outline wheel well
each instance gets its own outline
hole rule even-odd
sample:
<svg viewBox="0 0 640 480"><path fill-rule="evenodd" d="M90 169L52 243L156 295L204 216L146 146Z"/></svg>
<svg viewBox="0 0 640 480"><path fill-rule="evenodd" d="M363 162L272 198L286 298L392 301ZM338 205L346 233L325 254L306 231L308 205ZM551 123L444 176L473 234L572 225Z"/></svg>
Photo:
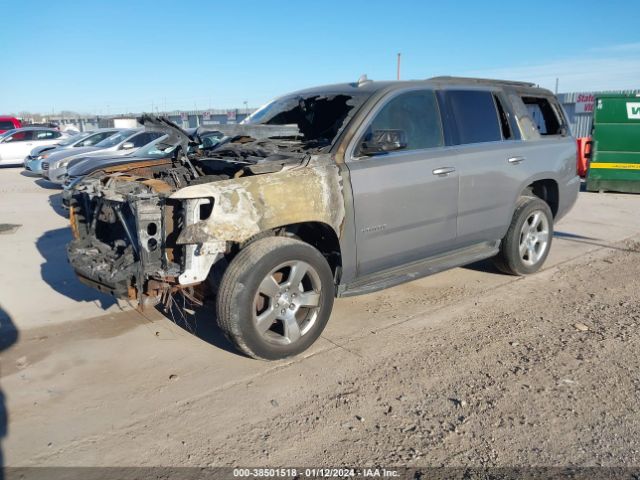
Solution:
<svg viewBox="0 0 640 480"><path fill-rule="evenodd" d="M559 204L559 191L557 182L551 179L546 179L542 180L539 180L532 183L526 187L525 191L530 193L546 202L549 206L554 217L556 216Z"/></svg>
<svg viewBox="0 0 640 480"><path fill-rule="evenodd" d="M281 234L294 236L318 249L323 254L327 260L336 280L338 280L342 265L342 261L339 240L333 228L324 223L318 222L304 222L306 223L293 224L281 228Z"/></svg>
<svg viewBox="0 0 640 480"><path fill-rule="evenodd" d="M339 281L339 277L341 273L342 261L339 240L334 230L327 224L320 222L303 222L305 223L292 224L264 231L250 238L241 244L235 244L227 259L230 261L239 251L255 241L266 237L275 236L286 236L298 239L313 246L317 249L324 255L328 262L336 281Z"/></svg>

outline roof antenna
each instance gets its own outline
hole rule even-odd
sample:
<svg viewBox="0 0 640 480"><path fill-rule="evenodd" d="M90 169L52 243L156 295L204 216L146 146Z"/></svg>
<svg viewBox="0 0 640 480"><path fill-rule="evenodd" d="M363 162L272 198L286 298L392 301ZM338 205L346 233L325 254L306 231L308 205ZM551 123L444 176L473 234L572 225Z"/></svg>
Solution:
<svg viewBox="0 0 640 480"><path fill-rule="evenodd" d="M371 82L370 78L369 80L366 74L362 74L359 78L357 83L359 87L366 84Z"/></svg>

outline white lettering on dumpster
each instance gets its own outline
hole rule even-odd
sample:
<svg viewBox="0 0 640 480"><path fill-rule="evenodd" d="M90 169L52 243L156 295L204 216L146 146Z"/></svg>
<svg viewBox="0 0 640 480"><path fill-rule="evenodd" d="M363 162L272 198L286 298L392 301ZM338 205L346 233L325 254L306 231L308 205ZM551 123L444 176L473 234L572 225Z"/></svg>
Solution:
<svg viewBox="0 0 640 480"><path fill-rule="evenodd" d="M626 105L628 118L631 119L640 119L640 102L627 102Z"/></svg>

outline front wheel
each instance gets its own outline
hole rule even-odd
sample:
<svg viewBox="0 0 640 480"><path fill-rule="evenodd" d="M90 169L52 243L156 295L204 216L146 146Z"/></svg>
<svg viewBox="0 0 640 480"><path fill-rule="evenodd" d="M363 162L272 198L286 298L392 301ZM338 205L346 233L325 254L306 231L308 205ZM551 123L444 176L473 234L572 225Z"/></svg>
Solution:
<svg viewBox="0 0 640 480"><path fill-rule="evenodd" d="M509 228L501 243L499 254L493 259L497 268L506 273L516 275L523 275L533 273L539 270L546 259L550 249L553 235L553 216L548 204L539 198L526 196L519 199Z"/></svg>
<svg viewBox="0 0 640 480"><path fill-rule="evenodd" d="M252 357L273 360L295 355L307 349L321 334L330 316L334 298L334 284L331 270L325 258L317 249L299 240L281 237L269 237L252 242L235 257L223 275L217 297L217 310L218 324L237 348Z"/></svg>

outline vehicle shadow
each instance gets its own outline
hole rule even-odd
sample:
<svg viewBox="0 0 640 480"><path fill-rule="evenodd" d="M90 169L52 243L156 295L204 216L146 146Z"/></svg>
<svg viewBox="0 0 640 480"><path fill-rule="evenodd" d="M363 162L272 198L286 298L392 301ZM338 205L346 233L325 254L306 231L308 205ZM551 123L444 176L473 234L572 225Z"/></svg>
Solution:
<svg viewBox="0 0 640 480"><path fill-rule="evenodd" d="M554 238L562 239L563 240L580 244L585 244L608 249L621 251L633 253L640 253L636 250L628 248L625 248L606 243L599 239L570 233L569 232L555 231L554 234Z"/></svg>
<svg viewBox="0 0 640 480"><path fill-rule="evenodd" d="M55 213L64 218L68 218L69 216L67 210L63 208L62 203L62 193L56 193L49 196L49 203L51 207L55 212Z"/></svg>
<svg viewBox="0 0 640 480"><path fill-rule="evenodd" d="M628 248L624 248L605 243L599 239L563 231L555 231L553 235L554 238L560 239L581 244L585 244L609 249L633 253L640 253L638 250ZM496 268L491 259L486 259L462 267L462 268L482 272L489 273L504 274Z"/></svg>
<svg viewBox="0 0 640 480"><path fill-rule="evenodd" d="M42 178L38 178L35 182L36 184L45 189L54 190L62 190L62 186L49 181Z"/></svg>
<svg viewBox="0 0 640 480"><path fill-rule="evenodd" d="M167 309L162 305L156 306L156 310L169 320L179 327L213 346L236 355L243 356L226 337L220 328L218 327L214 302L206 302L201 306L193 306L186 305L186 308L191 310L194 314L187 314L182 311L183 307L180 294L174 296L175 302Z"/></svg>
<svg viewBox="0 0 640 480"><path fill-rule="evenodd" d="M51 288L67 297L77 301L90 302L97 302L103 310L115 304L116 300L112 297L102 293L81 283L77 278L67 259L66 246L72 239L71 230L66 227L46 232L36 240L36 246L40 254L45 260L41 267L41 277Z"/></svg>
<svg viewBox="0 0 640 480"><path fill-rule="evenodd" d="M19 335L17 329L13 323L11 318L5 310L0 305L0 354L17 342ZM5 476L5 466L2 445L2 441L8 434L8 422L9 416L4 393L0 387L0 480L4 480ZM2 375L1 367L3 362L0 362L0 379Z"/></svg>
<svg viewBox="0 0 640 480"><path fill-rule="evenodd" d="M479 261L466 265L462 266L462 268L476 271L481 272L498 274L502 275L503 273L495 267L491 259L487 259Z"/></svg>

